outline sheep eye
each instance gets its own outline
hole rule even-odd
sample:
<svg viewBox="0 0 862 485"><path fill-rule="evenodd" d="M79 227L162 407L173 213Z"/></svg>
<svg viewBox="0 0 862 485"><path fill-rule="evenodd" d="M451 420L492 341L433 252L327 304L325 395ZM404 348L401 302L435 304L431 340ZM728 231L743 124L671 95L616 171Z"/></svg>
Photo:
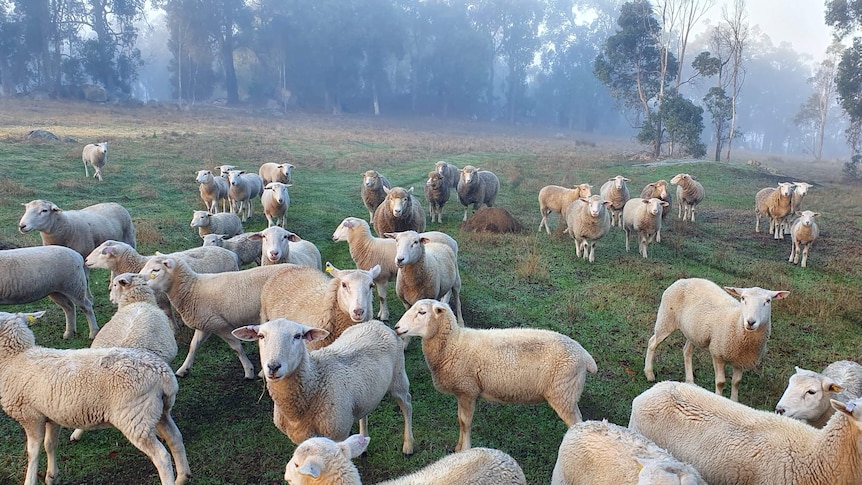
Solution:
<svg viewBox="0 0 862 485"><path fill-rule="evenodd" d="M303 337L302 333L297 333L294 335L294 339L297 340L301 339Z"/></svg>
<svg viewBox="0 0 862 485"><path fill-rule="evenodd" d="M815 395L816 393L816 391L814 390L809 390L808 389L807 394L811 395Z"/></svg>
<svg viewBox="0 0 862 485"><path fill-rule="evenodd" d="M341 284L342 288L347 289L348 287L347 283L346 282L342 282Z"/></svg>
<svg viewBox="0 0 862 485"><path fill-rule="evenodd" d="M257 336L258 339L262 340L264 339L264 335L260 333L258 333Z"/></svg>
<svg viewBox="0 0 862 485"><path fill-rule="evenodd" d="M426 311L424 310L418 310L418 314L423 315L427 314L426 313Z"/></svg>

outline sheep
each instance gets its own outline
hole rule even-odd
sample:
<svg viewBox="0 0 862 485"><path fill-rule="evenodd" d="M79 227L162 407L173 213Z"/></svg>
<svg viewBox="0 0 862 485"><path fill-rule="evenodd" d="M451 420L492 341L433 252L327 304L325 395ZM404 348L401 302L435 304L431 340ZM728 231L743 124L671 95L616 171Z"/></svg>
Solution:
<svg viewBox="0 0 862 485"><path fill-rule="evenodd" d="M790 485L862 484L862 455L859 451L859 444L862 439L862 398L845 404L832 400L831 405L837 412L823 429L817 429L795 420L769 412L753 409L712 394L694 385L666 381L655 385L634 399L629 426L665 448L677 458L694 466L708 483L716 485L735 484Z"/></svg>
<svg viewBox="0 0 862 485"><path fill-rule="evenodd" d="M229 238L219 234L208 234L203 237L203 246L218 246L229 250L235 253L239 259L239 264L241 267L251 263L261 264L262 245L262 240L258 239L250 239L257 232L246 232Z"/></svg>
<svg viewBox="0 0 862 485"><path fill-rule="evenodd" d="M500 185L499 179L493 172L480 169L470 165L461 168L457 192L461 204L465 206L463 220L466 221L468 217L469 206L472 205L474 213L483 203L488 207L493 207Z"/></svg>
<svg viewBox="0 0 862 485"><path fill-rule="evenodd" d="M218 176L214 176L210 170L198 170L196 177L196 182L200 183L199 188L200 195L208 211L212 214L219 213L218 202L222 204L221 212L226 212L226 203L228 199L228 184L226 179Z"/></svg>
<svg viewBox="0 0 862 485"><path fill-rule="evenodd" d="M553 472L551 485L615 485L622 484L667 485L675 484L694 485L707 485L695 468L679 461L666 451L639 433L605 421L585 421L574 425L566 432L559 449L558 456Z"/></svg>
<svg viewBox="0 0 862 485"><path fill-rule="evenodd" d="M538 198L542 218L539 227L539 233L544 225L548 236L550 232L547 219L551 212L559 214L562 221L565 217L563 211L571 205L571 203L581 198L587 198L591 196L591 185L584 183L568 188L555 185L549 185L544 187L539 191Z"/></svg>
<svg viewBox="0 0 862 485"><path fill-rule="evenodd" d="M793 184L789 182L780 182L777 188L770 187L759 190L755 196L755 206L754 210L756 219L756 223L755 232L760 233L760 219L762 215L770 218L769 232L773 235L773 239L784 239L783 224L790 213L791 215Z"/></svg>
<svg viewBox="0 0 862 485"><path fill-rule="evenodd" d="M426 200L428 204L431 222L435 222L435 216L438 223L442 223L442 213L443 207L450 197L450 188L449 184L444 175L434 171L428 173L428 178L425 184L424 191Z"/></svg>
<svg viewBox="0 0 862 485"><path fill-rule="evenodd" d="M661 232L662 214L669 203L656 198L648 199L632 198L625 204L622 216L622 223L626 238L626 251L629 251L629 236L631 232L638 237L640 254L645 258L649 257L647 251L649 243L661 241Z"/></svg>
<svg viewBox="0 0 862 485"><path fill-rule="evenodd" d="M799 256L801 251L802 256L801 267L806 268L809 250L812 244L819 237L819 228L814 218L820 216L819 212L805 211L796 211L798 217L793 223L790 231L792 244L790 256L787 261L795 264L799 263Z"/></svg>
<svg viewBox="0 0 862 485"><path fill-rule="evenodd" d="M76 333L76 305L84 312L89 326L89 338L93 339L99 330L93 308L93 298L89 288L87 271L84 265L84 259L74 250L62 246L51 245L45 246L0 250L0 290L0 304L24 304L39 300L47 296L63 309L66 324L63 339L71 339Z"/></svg>
<svg viewBox="0 0 862 485"><path fill-rule="evenodd" d="M262 265L268 265L284 263L290 263L307 266L321 270L323 269L321 255L317 247L309 241L303 239L291 232L275 225L262 231L249 235L250 240L261 240L261 250L260 257Z"/></svg>
<svg viewBox="0 0 862 485"><path fill-rule="evenodd" d="M790 376L788 385L776 406L775 413L802 421L818 428L824 427L835 411L830 405L831 398L844 403L862 396L862 365L852 361L843 360L831 363L820 373L796 367L796 373Z"/></svg>
<svg viewBox="0 0 862 485"><path fill-rule="evenodd" d="M448 183L450 188L457 190L460 177L460 169L455 165L442 160L435 163L435 169L436 172L444 176Z"/></svg>
<svg viewBox="0 0 862 485"><path fill-rule="evenodd" d="M602 199L601 195L596 195L586 198L581 198L571 203L565 211L567 230L576 243L576 256L581 257L583 251L583 258L594 263L594 252L597 240L601 239L609 230L611 222L608 208L613 204Z"/></svg>
<svg viewBox="0 0 862 485"><path fill-rule="evenodd" d="M661 179L657 181L647 184L643 189L641 193L640 198L644 199L657 198L668 203L667 207L671 207L673 198L668 188L668 181ZM662 215L663 226L670 211L670 210L663 210Z"/></svg>
<svg viewBox="0 0 862 485"><path fill-rule="evenodd" d="M378 485L449 484L493 485L527 485L522 469L512 457L499 450L487 448L473 448L454 454L450 454L410 475L383 482ZM361 480L357 469L351 460L365 452L371 438L356 433L340 443L324 437L315 437L305 440L295 449L292 457L286 466L284 479L291 485L335 484L346 485L361 485Z"/></svg>
<svg viewBox="0 0 862 485"><path fill-rule="evenodd" d="M238 168L232 165L223 164L218 166L214 167L214 169L219 170L220 177L226 180L228 179L228 173L230 170L234 170Z"/></svg>
<svg viewBox="0 0 862 485"><path fill-rule="evenodd" d="M391 184L387 178L378 172L373 170L369 170L363 173L363 182L361 188L361 195L363 202L369 213L369 223L373 224L374 214L376 210L386 197L386 193L383 188L391 188Z"/></svg>
<svg viewBox="0 0 862 485"><path fill-rule="evenodd" d="M802 201L807 193L808 189L812 187L811 184L804 182L794 182L794 189L792 193L791 214L795 214L796 212L801 210ZM786 220L783 225L784 235L790 234L790 225Z"/></svg>
<svg viewBox="0 0 862 485"><path fill-rule="evenodd" d="M276 163L269 162L261 165L259 169L259 175L265 185L273 182L277 182L285 184L292 184L292 170L296 167L289 163L278 164Z"/></svg>
<svg viewBox="0 0 862 485"><path fill-rule="evenodd" d="M695 222L695 208L705 198L705 191L703 186L688 174L681 173L674 176L671 180L671 184L677 185L676 196L679 210L678 217L683 221L690 220L691 223Z"/></svg>
<svg viewBox="0 0 862 485"><path fill-rule="evenodd" d="M203 239L204 236L212 233L225 235L229 237L237 235L243 232L242 222L238 216L232 212L228 213L223 213L211 214L207 211L193 210L193 217L189 225L193 228L197 227L199 236Z"/></svg>
<svg viewBox="0 0 862 485"><path fill-rule="evenodd" d="M600 194L603 199L611 202L610 210L611 216L611 223L612 227L618 225L622 228L623 222L623 216L624 208L630 198L630 194L626 183L631 180L621 175L617 175L604 183L600 189Z"/></svg>
<svg viewBox="0 0 862 485"><path fill-rule="evenodd" d="M85 170L85 177L89 178L88 168L88 164L94 168L94 173L93 177L98 179L100 182L103 180L101 170L107 163L108 142L102 142L97 144L89 144L84 147L82 153L82 158Z"/></svg>
<svg viewBox="0 0 862 485"><path fill-rule="evenodd" d="M694 382L692 362L692 355L695 347L708 349L712 357L715 374L715 393L721 396L725 383L725 365L729 364L733 368L731 400L738 401L738 390L743 370L754 368L765 353L767 341L771 331L771 301L787 298L789 291L775 291L754 287L750 288L720 287L705 278L678 279L663 292L656 320L654 334L649 340L645 360L644 372L648 381L654 381L653 362L656 347L677 329L681 330L686 340L683 350L686 382ZM738 301L730 295L738 297Z"/></svg>
<svg viewBox="0 0 862 485"><path fill-rule="evenodd" d="M286 221L286 217L290 204L290 199L288 189L293 185L276 182L271 182L266 185L261 196L261 204L269 227L274 225L284 227Z"/></svg>
<svg viewBox="0 0 862 485"><path fill-rule="evenodd" d="M376 318L385 321L389 321L389 313L387 301L387 295L388 283L397 279L398 267L395 261L396 257L396 243L394 239L373 237L367 222L360 218L348 217L341 222L332 235L332 240L336 242L343 241L348 242L350 254L358 269L370 270L373 266L380 266L381 270L378 276L374 279L379 301L379 311ZM444 233L436 231L429 231L421 234L431 241L449 245L456 257L458 253L458 243L451 237Z"/></svg>
<svg viewBox="0 0 862 485"><path fill-rule="evenodd" d="M583 391L586 373L597 373L596 361L579 343L562 334L548 330L525 328L493 329L478 329L466 328L459 325L449 305L433 300L419 300L404 314L395 327L396 333L403 336L422 336L422 350L431 373L434 386L438 391L456 396L458 401L459 439L455 451L465 450L471 447L470 432L475 403L478 397L500 402L527 404L547 401L568 427L583 420L577 404Z"/></svg>
<svg viewBox="0 0 862 485"><path fill-rule="evenodd" d="M385 188L386 198L377 208L374 214L373 223L375 230L380 237L389 232L399 232L409 230L420 232L424 231L426 226L425 212L419 201L413 194L413 187L406 189L398 186L391 189Z"/></svg>
<svg viewBox="0 0 862 485"><path fill-rule="evenodd" d="M228 194L231 205L231 212L242 215L242 222L246 222L253 214L253 199L260 197L264 190L264 183L262 178L257 174L247 173L243 170L235 170L228 170L228 176L229 190Z"/></svg>
<svg viewBox="0 0 862 485"><path fill-rule="evenodd" d="M378 321L363 322L350 327L329 346L310 352L304 342L326 338L328 331L310 327L281 318L255 325L240 327L233 331L234 337L248 341L258 341L261 366L264 370L267 388L273 401L275 425L296 444L314 436L322 436L341 441L349 436L354 420L359 420L360 435L367 436L367 415L377 407L387 392L394 398L402 412L404 423L402 453L413 454L414 442L412 427L412 405L402 343L391 328Z"/></svg>
<svg viewBox="0 0 862 485"><path fill-rule="evenodd" d="M98 245L108 239L112 239L125 242L134 247L136 244L135 229L128 211L117 203L100 203L77 210L64 211L52 202L45 200L34 200L24 204L25 211L19 222L19 231L23 234L34 230L39 231L43 245L57 245L69 247L85 257Z"/></svg>
<svg viewBox="0 0 862 485"><path fill-rule="evenodd" d="M229 332L240 326L259 321L260 313L261 289L268 279L285 269L278 265L253 268L230 273L204 274L195 273L184 260L172 257L156 256L148 261L141 271L152 288L166 293L170 301L188 327L195 329L186 359L175 374L181 377L187 375L200 345L213 333L223 339L237 354L247 379L255 379L254 366L244 352L241 343ZM224 298L224 291L231 288L231 298Z"/></svg>
<svg viewBox="0 0 862 485"><path fill-rule="evenodd" d="M177 381L167 364L148 350L117 348L60 350L36 346L34 335L27 325L42 316L44 312L10 314L0 311L0 399L4 412L23 426L27 439L26 449L28 460L24 485L36 485L39 462L40 444L44 443L47 459L45 484L55 483L60 475L56 453L60 427L88 429L109 426L115 427L136 447L145 453L157 468L162 485L185 484L191 474L181 434L170 414L178 389ZM164 439L170 449L169 455L158 438ZM170 454L175 463L177 473L175 477Z"/></svg>

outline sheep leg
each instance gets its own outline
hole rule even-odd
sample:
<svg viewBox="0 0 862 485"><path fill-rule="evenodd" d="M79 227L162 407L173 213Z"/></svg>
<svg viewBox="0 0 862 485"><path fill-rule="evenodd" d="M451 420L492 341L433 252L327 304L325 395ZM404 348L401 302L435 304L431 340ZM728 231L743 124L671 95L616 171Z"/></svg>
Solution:
<svg viewBox="0 0 862 485"><path fill-rule="evenodd" d="M41 421L34 423L21 423L25 430L27 440L26 447L28 460L25 478L24 485L37 485L38 475L39 455L41 450L42 442L45 437L47 422ZM55 475L50 475L46 470L46 483L52 483ZM55 452L52 449L50 453ZM49 453L47 449L45 453Z"/></svg>
<svg viewBox="0 0 862 485"><path fill-rule="evenodd" d="M581 250L581 242L578 238L573 236L574 240L575 240L576 258L580 258L582 257Z"/></svg>
<svg viewBox="0 0 862 485"><path fill-rule="evenodd" d="M179 485L183 484L190 478L191 474L184 445L181 434L170 414L168 409L164 411L160 419L156 424L156 430L159 437L164 440L170 450L174 462L176 466L177 477L175 485Z"/></svg>
<svg viewBox="0 0 862 485"><path fill-rule="evenodd" d="M684 220L683 217L683 205L681 200L679 200L678 203L678 218Z"/></svg>
<svg viewBox="0 0 862 485"><path fill-rule="evenodd" d="M788 261L794 264L798 264L798 256L797 254L798 250L797 243L796 241L792 241L791 248L791 252Z"/></svg>
<svg viewBox="0 0 862 485"><path fill-rule="evenodd" d="M566 425L568 427L583 421L581 413L576 403L573 405L564 398L561 403L556 400L549 399L548 403Z"/></svg>
<svg viewBox="0 0 862 485"><path fill-rule="evenodd" d="M717 356L713 356L713 364L715 375L715 393L720 396L723 394L723 391L726 381L725 362L721 358ZM732 386L731 393L733 393L733 384ZM734 377L735 375L735 369L734 371ZM740 372L740 378L741 376L741 370Z"/></svg>
<svg viewBox="0 0 862 485"><path fill-rule="evenodd" d="M460 297L460 281L458 281L458 284L451 289L451 299L454 303L454 308L458 325L462 327L465 327L464 321L462 315Z"/></svg>
<svg viewBox="0 0 862 485"><path fill-rule="evenodd" d="M66 327L63 336L64 339L69 339L74 337L76 332L76 321L75 304L65 295L58 293L53 293L48 295L51 300L61 307L65 315ZM95 335L91 328L91 337L92 339Z"/></svg>
<svg viewBox="0 0 862 485"><path fill-rule="evenodd" d="M760 227L759 229L760 223L760 216L759 212L755 211L756 221L756 223L755 232L758 233L760 232Z"/></svg>
<svg viewBox="0 0 862 485"><path fill-rule="evenodd" d="M204 343L212 333L196 329L192 338L187 356L181 367L176 372L176 376L183 377L187 375L194 361L195 355L200 345Z"/></svg>
<svg viewBox="0 0 862 485"><path fill-rule="evenodd" d="M690 206L690 222L695 222L695 206L691 205L693 206Z"/></svg>
<svg viewBox="0 0 862 485"><path fill-rule="evenodd" d="M389 321L389 311L387 302L388 280L383 282L375 282L376 289L378 296L380 307L378 314L378 319L385 321Z"/></svg>
<svg viewBox="0 0 862 485"><path fill-rule="evenodd" d="M242 348L242 341L233 336L229 331L224 334L218 335L236 352L244 371L245 379L250 380L255 379L254 366Z"/></svg>
<svg viewBox="0 0 862 485"><path fill-rule="evenodd" d="M412 403L411 396L409 392L409 380L403 366L396 371L398 374L393 381L388 391L396 401L402 413L404 421L404 431L402 453L406 455L413 455L414 447L414 438L412 430Z"/></svg>
<svg viewBox="0 0 862 485"><path fill-rule="evenodd" d="M142 433L130 425L130 429L122 429L120 430L127 439L138 449L148 456L157 469L159 474L160 480L162 485L169 485L175 483L175 477L169 453L159 441L156 436L155 430L151 428L148 432Z"/></svg>
<svg viewBox="0 0 862 485"><path fill-rule="evenodd" d="M594 262L594 253L596 245L594 242L589 244L590 249L589 258L589 262L592 263ZM585 250L586 252L586 247Z"/></svg>
<svg viewBox="0 0 862 485"><path fill-rule="evenodd" d="M94 179L96 176L100 182L102 181L102 177L101 170L99 167L95 167Z"/></svg>
<svg viewBox="0 0 862 485"><path fill-rule="evenodd" d="M689 339L686 339L683 350L684 362L685 376L686 382L690 383L694 383L693 366L692 360L694 345ZM716 372L716 376L718 375Z"/></svg>
<svg viewBox="0 0 862 485"><path fill-rule="evenodd" d="M76 429L71 433L69 441L70 440L72 442L79 441L85 430L81 429Z"/></svg>
<svg viewBox="0 0 862 485"><path fill-rule="evenodd" d="M802 250L802 256L801 267L805 268L807 265L808 251L809 253L810 244L804 244Z"/></svg>
<svg viewBox="0 0 862 485"><path fill-rule="evenodd" d="M46 474L45 481L46 485L52 484L57 478L59 474L59 470L57 462L56 450L59 439L60 425L48 420L45 424L45 434L43 444L46 451Z"/></svg>
<svg viewBox="0 0 862 485"><path fill-rule="evenodd" d="M471 448L471 430L472 420L475 408L476 396L458 396L459 440L455 450L456 452L466 450Z"/></svg>
<svg viewBox="0 0 862 485"><path fill-rule="evenodd" d="M544 226L548 235L550 235L550 232L547 221L547 218L550 212L551 211L547 211L544 209L541 210L542 218L539 225L538 231L540 232L543 226Z"/></svg>
<svg viewBox="0 0 862 485"><path fill-rule="evenodd" d="M624 228L625 237L626 247L626 252L630 251L629 250L629 233L628 229Z"/></svg>
<svg viewBox="0 0 862 485"><path fill-rule="evenodd" d="M743 370L734 366L732 369L732 379L731 394L730 399L735 402L738 402L738 397L739 385L741 381L742 374Z"/></svg>
<svg viewBox="0 0 862 485"><path fill-rule="evenodd" d="M469 208L469 206L465 206L463 218L463 221L467 221L467 216Z"/></svg>
<svg viewBox="0 0 862 485"><path fill-rule="evenodd" d="M363 436L370 436L368 435L367 424L367 416L364 416L359 419L359 434Z"/></svg>
<svg viewBox="0 0 862 485"><path fill-rule="evenodd" d="M641 254L645 259L648 258L647 254L647 250L649 242L648 236L644 235L640 237L639 246L639 250Z"/></svg>
<svg viewBox="0 0 862 485"><path fill-rule="evenodd" d="M655 241L656 243L660 243L661 241L661 233L659 229L656 233Z"/></svg>
<svg viewBox="0 0 862 485"><path fill-rule="evenodd" d="M82 163L84 164L85 172L85 178L89 178L88 165L88 163L89 162L85 161Z"/></svg>

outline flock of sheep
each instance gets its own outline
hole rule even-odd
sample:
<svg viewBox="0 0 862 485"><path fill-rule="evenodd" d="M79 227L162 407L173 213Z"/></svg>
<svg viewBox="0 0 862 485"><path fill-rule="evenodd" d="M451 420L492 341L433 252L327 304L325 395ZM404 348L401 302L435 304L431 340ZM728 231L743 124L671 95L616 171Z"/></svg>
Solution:
<svg viewBox="0 0 862 485"><path fill-rule="evenodd" d="M152 460L163 484L185 483L191 475L182 437L170 414L179 387L175 376L186 376L202 343L214 333L236 352L246 379L264 378L274 405L273 424L298 446L284 473L289 484L362 483L352 459L366 450L369 440L367 417L389 393L404 415L403 454L414 453L412 398L403 354L410 337L419 337L436 390L457 397L459 436L454 453L412 475L386 483L526 484L524 473L512 457L499 450L471 447L471 426L477 398L521 404L547 402L569 429L562 440L551 483L720 483L861 483L862 475L862 366L845 360L831 365L821 374L798 368L773 415L736 403L742 372L761 361L771 329L771 302L788 296L788 291L726 287L698 278L678 280L664 291L645 359L645 377L655 381L652 365L656 347L678 328L683 333L686 383L661 382L634 399L629 427L582 419L578 404L587 374L597 373L597 362L578 342L561 333L537 329L477 329L466 327L461 310L458 243L446 233L426 230L426 214L412 188L394 187L378 171L365 171L360 193L370 218L346 217L333 232L332 240L346 242L357 269L346 270L323 264L317 246L284 229L294 165L266 163L256 175L228 165L196 173L205 210L194 211L190 226L198 229L203 246L149 257L137 253L135 231L129 212L117 203L101 203L79 210L64 210L44 199L28 202L19 224L20 232L39 231L44 246L0 251L0 304L27 303L49 296L66 313L65 339L76 334L75 305L87 315L91 349L57 350L38 346L28 327L45 313L0 313L0 401L5 412L21 424L26 433L28 461L25 484L36 484L40 443L47 453L46 484L58 479L56 452L59 426L74 428L73 441L87 429L113 425ZM540 225L550 234L547 217L554 211L576 244L576 255L594 262L596 242L615 226L637 238L640 254L646 259L648 244L661 242L661 227L673 202L664 179L647 185L639 197L629 198L628 177L611 177L594 196L589 184L544 187L539 193ZM768 217L773 238L792 237L791 261L806 266L809 246L819 235L814 212L800 210L808 185L784 183L757 193L755 211L758 231L761 216ZM482 205L493 206L501 183L491 171L440 161L428 175L424 191L432 222L442 220L442 209L454 191L465 208L463 219ZM99 331L87 278L91 267L111 270L110 299L119 309ZM674 176L679 219L695 223L695 210L705 195L703 186L685 173ZM708 348L715 367L715 394L693 386L693 348ZM178 351L174 335L180 321L195 331L185 360L175 373L169 367ZM398 298L407 310L393 328L388 326L387 285L394 281ZM108 144L88 145L82 156L100 179ZM242 232L258 198L270 227L259 232ZM242 341L258 342L260 374L243 350ZM722 398L726 364L733 368L730 400ZM380 304L375 321L373 303L375 290ZM232 299L223 298L225 288L232 288ZM359 435L349 435L358 419Z"/></svg>

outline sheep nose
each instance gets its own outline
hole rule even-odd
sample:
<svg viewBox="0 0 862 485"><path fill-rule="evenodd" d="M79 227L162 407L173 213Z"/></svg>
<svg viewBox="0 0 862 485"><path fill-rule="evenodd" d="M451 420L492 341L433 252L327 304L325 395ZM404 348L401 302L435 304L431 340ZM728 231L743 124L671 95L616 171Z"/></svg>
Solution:
<svg viewBox="0 0 862 485"><path fill-rule="evenodd" d="M355 319L360 319L364 317L365 311L363 308L358 308L353 310L353 312Z"/></svg>
<svg viewBox="0 0 862 485"><path fill-rule="evenodd" d="M270 374L274 374L280 369L281 365L280 363L276 362L271 362L267 364L267 368L268 368Z"/></svg>
<svg viewBox="0 0 862 485"><path fill-rule="evenodd" d="M785 414L785 409L782 407L776 407L775 412L776 414L783 415Z"/></svg>
<svg viewBox="0 0 862 485"><path fill-rule="evenodd" d="M400 258L396 258L396 264L399 266L403 265L404 258L402 257L398 257Z"/></svg>

